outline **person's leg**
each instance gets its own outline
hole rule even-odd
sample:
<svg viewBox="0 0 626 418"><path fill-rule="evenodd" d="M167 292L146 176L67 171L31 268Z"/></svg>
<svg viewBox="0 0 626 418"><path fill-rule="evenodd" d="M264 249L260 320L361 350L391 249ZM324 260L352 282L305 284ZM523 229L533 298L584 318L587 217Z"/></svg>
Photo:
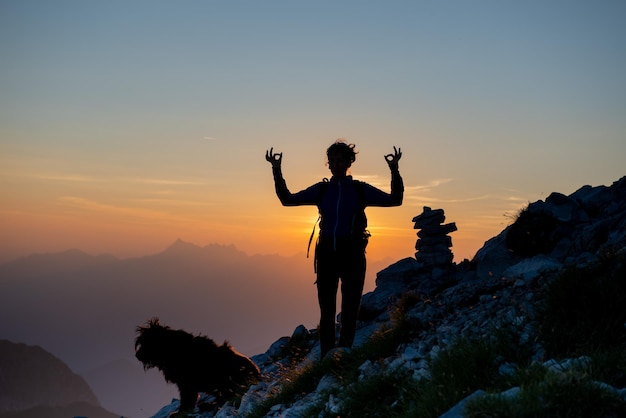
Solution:
<svg viewBox="0 0 626 418"><path fill-rule="evenodd" d="M364 285L366 269L366 262L364 252L357 252L349 255L349 261L342 270L341 283L342 300L341 323L340 337L338 345L341 347L351 347L353 343L355 335L362 294Z"/></svg>
<svg viewBox="0 0 626 418"><path fill-rule="evenodd" d="M320 247L317 262L317 283L318 299L320 310L320 322L319 326L321 358L335 346L335 336L336 298L339 278L336 267L334 254L331 248Z"/></svg>

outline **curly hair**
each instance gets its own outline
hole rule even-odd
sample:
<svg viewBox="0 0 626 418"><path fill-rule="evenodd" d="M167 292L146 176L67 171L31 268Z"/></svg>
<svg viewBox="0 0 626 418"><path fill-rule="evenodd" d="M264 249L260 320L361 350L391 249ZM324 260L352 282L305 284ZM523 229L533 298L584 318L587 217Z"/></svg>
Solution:
<svg viewBox="0 0 626 418"><path fill-rule="evenodd" d="M161 324L155 316L144 326L136 327L137 335L135 342L135 357L148 369L155 367L161 371L166 381L177 385L180 396L180 417L185 412L193 412L196 405L199 392L211 393L216 399L213 404L218 405L247 388L251 384L259 380L260 372L255 363L247 357L235 351L226 341L221 346L206 336L192 334L180 329L176 330Z"/></svg>
<svg viewBox="0 0 626 418"><path fill-rule="evenodd" d="M351 163L355 163L357 151L355 151L355 144L348 144L346 140L342 138L338 138L333 144L329 146L326 153L328 158L329 154L339 153L344 158Z"/></svg>

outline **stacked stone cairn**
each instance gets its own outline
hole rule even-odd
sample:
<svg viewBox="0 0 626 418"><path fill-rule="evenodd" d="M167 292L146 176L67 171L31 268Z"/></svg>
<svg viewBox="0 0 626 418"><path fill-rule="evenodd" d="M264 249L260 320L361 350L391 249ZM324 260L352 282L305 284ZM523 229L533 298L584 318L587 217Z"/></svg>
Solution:
<svg viewBox="0 0 626 418"><path fill-rule="evenodd" d="M414 229L421 229L417 234L418 238L415 247L417 251L415 254L416 261L423 263L426 267L443 267L451 264L453 259L453 254L450 248L452 245L452 239L448 234L457 230L455 223L449 223L444 225L445 217L443 209L432 209L424 205L423 213L414 217L412 221L415 223Z"/></svg>

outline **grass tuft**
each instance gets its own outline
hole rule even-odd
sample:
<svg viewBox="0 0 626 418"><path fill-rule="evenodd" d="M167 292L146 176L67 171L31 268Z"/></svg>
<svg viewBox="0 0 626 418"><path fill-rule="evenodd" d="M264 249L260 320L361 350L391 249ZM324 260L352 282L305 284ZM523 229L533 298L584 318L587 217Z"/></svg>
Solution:
<svg viewBox="0 0 626 418"><path fill-rule="evenodd" d="M595 418L622 417L626 416L626 403L618 394L595 382L585 373L574 370L563 373L548 372L544 370L544 374L536 373L533 380L527 382L516 397L506 397L498 395L484 395L470 400L466 406L465 411L466 418L508 417L513 418L554 417L583 418Z"/></svg>
<svg viewBox="0 0 626 418"><path fill-rule="evenodd" d="M579 355L592 351L602 350L612 347L620 347L626 345L626 308L626 261L624 255L615 257L607 257L599 263L583 269L569 269L545 287L545 298L538 308L539 335L544 345L547 355L554 358Z"/></svg>

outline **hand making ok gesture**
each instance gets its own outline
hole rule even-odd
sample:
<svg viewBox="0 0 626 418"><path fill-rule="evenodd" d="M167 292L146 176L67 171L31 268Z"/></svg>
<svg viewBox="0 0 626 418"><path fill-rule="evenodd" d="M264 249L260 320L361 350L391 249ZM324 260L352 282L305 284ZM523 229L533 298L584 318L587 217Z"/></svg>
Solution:
<svg viewBox="0 0 626 418"><path fill-rule="evenodd" d="M388 154L384 156L391 170L398 170L398 163L401 158L402 155L401 148L396 148L394 145L394 154Z"/></svg>
<svg viewBox="0 0 626 418"><path fill-rule="evenodd" d="M266 151L266 157L265 155L266 160L272 164L272 168L279 168L281 167L282 157L282 152L280 153L273 153L273 147L268 151Z"/></svg>

